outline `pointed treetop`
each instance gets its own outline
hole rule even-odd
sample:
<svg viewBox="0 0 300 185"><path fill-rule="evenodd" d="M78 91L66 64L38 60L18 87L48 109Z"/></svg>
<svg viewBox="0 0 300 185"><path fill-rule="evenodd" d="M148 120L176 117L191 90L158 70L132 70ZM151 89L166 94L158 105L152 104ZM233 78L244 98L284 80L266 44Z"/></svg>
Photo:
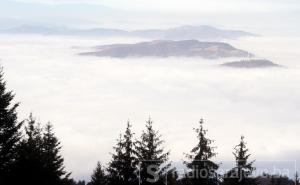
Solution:
<svg viewBox="0 0 300 185"><path fill-rule="evenodd" d="M241 139L239 144L235 146L234 151L233 153L236 159L236 161L237 169L241 169L241 170L245 171L245 175L247 176L251 175L252 171L256 169L251 165L256 161L254 161L248 162L248 160L251 155L252 154L248 154L249 149L246 146L246 142L244 141L244 137L242 134Z"/></svg>
<svg viewBox="0 0 300 185"><path fill-rule="evenodd" d="M99 162L97 162L97 165L93 172L92 177L91 175L91 180L90 184L93 185L106 185L107 183L107 178L104 171L104 168L103 168L101 163Z"/></svg>
<svg viewBox="0 0 300 185"><path fill-rule="evenodd" d="M152 128L153 121L152 120L150 116L149 117L147 121L146 120L146 125Z"/></svg>
<svg viewBox="0 0 300 185"><path fill-rule="evenodd" d="M199 122L201 126L204 122L203 118L202 117Z"/></svg>
<svg viewBox="0 0 300 185"><path fill-rule="evenodd" d="M295 177L295 185L299 185L300 183L298 172L296 170Z"/></svg>
<svg viewBox="0 0 300 185"><path fill-rule="evenodd" d="M14 95L11 91L7 91L6 87L6 83L3 77L4 73L3 74L3 69L0 65L0 184L6 184L7 176L10 170L12 170L15 159L17 153L16 149L21 140L21 133L20 129L24 121L18 123L17 116L17 112L16 110L19 104L20 103L13 103Z"/></svg>

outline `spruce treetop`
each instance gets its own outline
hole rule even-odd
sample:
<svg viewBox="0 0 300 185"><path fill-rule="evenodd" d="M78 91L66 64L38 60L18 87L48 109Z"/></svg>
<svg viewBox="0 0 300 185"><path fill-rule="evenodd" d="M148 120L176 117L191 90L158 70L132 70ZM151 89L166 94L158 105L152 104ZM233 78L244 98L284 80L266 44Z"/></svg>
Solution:
<svg viewBox="0 0 300 185"><path fill-rule="evenodd" d="M17 118L17 114L16 110L20 103L13 103L14 95L11 91L7 91L6 87L6 83L3 77L3 69L4 68L0 67L0 184L5 184L10 172L12 169L15 162L16 154L17 147L21 140L21 136L20 129L23 122L18 122Z"/></svg>
<svg viewBox="0 0 300 185"><path fill-rule="evenodd" d="M236 162L236 167L241 170L245 171L245 174L243 175L249 176L255 168L253 167L252 166L255 161L248 162L249 158L251 155L252 154L248 154L249 150L246 146L246 142L244 140L244 136L241 136L240 142L239 144L235 146L233 154L235 156Z"/></svg>

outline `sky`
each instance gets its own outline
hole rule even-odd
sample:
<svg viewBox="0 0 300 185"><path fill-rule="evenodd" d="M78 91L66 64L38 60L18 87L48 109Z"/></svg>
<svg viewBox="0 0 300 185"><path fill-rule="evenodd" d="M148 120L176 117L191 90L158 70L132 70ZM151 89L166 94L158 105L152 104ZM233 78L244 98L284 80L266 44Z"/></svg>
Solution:
<svg viewBox="0 0 300 185"><path fill-rule="evenodd" d="M163 11L174 12L182 12L186 13L191 12L196 12L203 11L212 13L213 12L227 11L234 12L244 12L243 7L246 11L257 12L267 12L277 10L298 10L300 8L296 6L300 3L296 0L273 0L275 1L267 0L254 0L250 2L243 0L229 0L225 1L217 0L208 1L202 0L189 0L185 1L179 0L162 0L164 1L156 0L151 1L131 0L59 0L13 0L17 2L30 3L36 3L52 5L63 4L84 4L99 5L103 5L114 8L129 10Z"/></svg>
<svg viewBox="0 0 300 185"><path fill-rule="evenodd" d="M107 27L131 29L148 28L169 27L189 24L193 25L208 24L222 27L242 29L260 33L295 34L299 34L299 24L297 24L300 17L300 2L296 0L254 0L250 1L242 0L174 0L152 0L150 1L144 0L60 0L2 0L0 8L0 22L6 22L6 24L14 22L26 24L43 24L59 26L84 27Z"/></svg>

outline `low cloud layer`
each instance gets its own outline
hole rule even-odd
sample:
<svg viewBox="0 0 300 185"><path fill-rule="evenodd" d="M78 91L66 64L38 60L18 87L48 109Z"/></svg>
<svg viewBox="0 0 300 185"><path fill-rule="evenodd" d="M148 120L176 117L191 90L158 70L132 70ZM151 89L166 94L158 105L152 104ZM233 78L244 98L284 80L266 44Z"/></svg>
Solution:
<svg viewBox="0 0 300 185"><path fill-rule="evenodd" d="M20 110L20 118L26 118L31 111L43 122L50 121L55 125L56 131L63 144L63 153L66 160L67 168L73 171L73 177L80 178L87 178L98 160L104 163L109 161L111 152L119 133L124 130L126 121L130 118L137 138L150 114L153 119L155 128L160 130L166 142L166 148L171 150L171 160L180 162L184 157L183 153L189 152L196 142L196 137L192 129L197 126L197 122L201 117L205 119L209 137L214 138L218 154L217 160L233 160L232 152L233 148L238 142L241 134L245 135L253 159L262 160L269 158L276 160L284 159L283 154L290 153L291 159L299 149L299 136L300 82L299 43L299 38L256 38L231 41L234 46L244 49L256 54L260 57L269 59L278 64L286 66L284 68L247 70L239 69L222 68L217 65L230 60L205 60L198 58L177 58L159 59L151 58L129 59L116 59L78 56L77 53L84 51L90 46L120 42L135 42L139 40L117 38L113 39L84 39L68 37L24 36L14 36L0 35L0 55L1 63L4 67L8 87L16 92L16 100L21 102Z"/></svg>

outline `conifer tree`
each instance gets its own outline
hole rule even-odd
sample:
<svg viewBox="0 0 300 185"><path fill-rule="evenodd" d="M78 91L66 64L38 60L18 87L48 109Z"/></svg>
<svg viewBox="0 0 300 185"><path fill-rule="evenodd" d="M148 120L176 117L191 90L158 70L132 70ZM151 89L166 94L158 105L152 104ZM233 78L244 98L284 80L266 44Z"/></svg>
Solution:
<svg viewBox="0 0 300 185"><path fill-rule="evenodd" d="M132 133L131 129L131 125L128 121L127 123L127 127L125 132L123 136L121 134L119 139L118 140L117 144L114 148L115 152L112 156L112 160L109 164L108 170L109 184L112 185L133 185L138 183L137 174L136 175L137 163L137 158L136 160L133 138L134 133Z"/></svg>
<svg viewBox="0 0 300 185"><path fill-rule="evenodd" d="M137 141L136 146L137 153L139 161L139 180L142 185L153 184L162 184L164 178L167 174L170 163L168 163L169 156L169 152L165 152L164 147L161 145L165 142L161 139L161 135L153 129L153 122L150 117L146 124L146 130L144 130L141 136L140 140Z"/></svg>
<svg viewBox="0 0 300 185"><path fill-rule="evenodd" d="M277 184L275 183L275 179L274 175L271 175L270 179L270 183L268 184L273 185Z"/></svg>
<svg viewBox="0 0 300 185"><path fill-rule="evenodd" d="M14 184L26 184L35 185L46 184L45 180L43 164L43 156L42 143L43 145L42 136L42 130L39 123L38 124L34 118L31 113L28 119L25 129L25 135L20 144L18 148L18 154L14 171Z"/></svg>
<svg viewBox="0 0 300 185"><path fill-rule="evenodd" d="M76 185L86 185L86 182L83 180L79 180L79 181L74 184Z"/></svg>
<svg viewBox="0 0 300 185"><path fill-rule="evenodd" d="M45 126L45 131L43 135L43 141L42 145L43 155L43 160L45 173L45 177L47 180L47 184L50 185L61 185L68 181L68 178L70 174L65 171L64 162L64 158L60 155L61 145L54 133L53 130L53 126L49 123Z"/></svg>
<svg viewBox="0 0 300 185"><path fill-rule="evenodd" d="M295 175L295 179L294 182L295 180L295 185L299 185L300 183L298 172L296 172Z"/></svg>
<svg viewBox="0 0 300 185"><path fill-rule="evenodd" d="M199 123L199 128L194 129L197 134L198 142L196 146L191 150L191 154L186 155L188 159L185 163L187 167L190 171L186 176L184 180L185 183L192 184L210 185L214 185L218 184L218 175L216 171L218 168L218 164L212 161L212 158L216 156L215 149L216 148L210 145L213 143L213 140L207 138L206 135L207 131L203 127L203 119L201 119Z"/></svg>
<svg viewBox="0 0 300 185"><path fill-rule="evenodd" d="M170 169L166 172L166 174L163 179L163 180L165 183L165 185L178 185L179 176L177 172L177 170L175 167Z"/></svg>
<svg viewBox="0 0 300 185"><path fill-rule="evenodd" d="M17 103L13 103L14 94L10 91L6 91L6 83L3 78L3 71L0 67L0 184L9 184L9 177L12 173L11 171L16 158L15 153L16 155L16 148L20 140L21 135L19 130L22 124L17 121L17 114L16 110L19 104Z"/></svg>
<svg viewBox="0 0 300 185"><path fill-rule="evenodd" d="M91 182L87 184L89 185L107 185L107 178L104 170L100 162L98 162L96 167L91 177Z"/></svg>
<svg viewBox="0 0 300 185"><path fill-rule="evenodd" d="M239 144L234 148L234 152L233 153L235 157L236 165L236 167L235 167L226 174L225 173L224 181L224 185L257 185L258 183L256 179L252 177L251 178L252 173L255 168L253 166L254 161L248 162L249 158L252 154L248 154L249 149L247 149L246 144L244 140L244 136L241 136L241 139Z"/></svg>
<svg viewBox="0 0 300 185"><path fill-rule="evenodd" d="M125 182L123 182L123 178L121 172L121 171L118 167L122 165L122 159L121 161L122 155L123 146L122 144L123 140L121 134L117 140L117 144L113 148L115 151L116 152L112 154L112 158L111 162L110 162L107 170L108 172L108 177L109 185L116 185L121 184L121 185Z"/></svg>
<svg viewBox="0 0 300 185"><path fill-rule="evenodd" d="M51 124L47 124L43 132L40 123L36 122L36 121L32 114L29 115L25 129L25 135L18 148L18 155L16 160L16 164L14 170L14 184L47 185L60 185L71 184L71 180L67 178L70 176L65 172L63 164L63 158L59 153L61 148L60 143L53 132L53 128Z"/></svg>

